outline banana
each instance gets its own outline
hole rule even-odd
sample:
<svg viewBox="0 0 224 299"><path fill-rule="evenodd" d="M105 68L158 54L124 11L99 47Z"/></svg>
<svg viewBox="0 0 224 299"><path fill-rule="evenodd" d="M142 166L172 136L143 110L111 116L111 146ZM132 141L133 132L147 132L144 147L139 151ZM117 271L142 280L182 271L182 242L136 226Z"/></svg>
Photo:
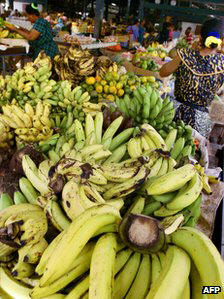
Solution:
<svg viewBox="0 0 224 299"><path fill-rule="evenodd" d="M181 188L177 194L171 202L167 203L166 208L172 210L181 210L186 207L193 203L198 197L200 195L202 188L202 182L200 176L196 173L188 184L188 185L186 188L185 186Z"/></svg>
<svg viewBox="0 0 224 299"><path fill-rule="evenodd" d="M155 144L157 148L161 148L165 151L167 151L168 150L165 142L158 132L151 126L148 124L143 124L141 127L142 130L145 130L146 133Z"/></svg>
<svg viewBox="0 0 224 299"><path fill-rule="evenodd" d="M187 164L183 166L162 176L155 180L151 183L147 184L146 190L147 190L148 195L159 195L177 190L183 187L186 183L192 179L195 174L195 170L194 166L190 164Z"/></svg>
<svg viewBox="0 0 224 299"><path fill-rule="evenodd" d="M211 286L216 285L221 286L222 290L224 289L224 264L222 259L218 251L215 246L209 238L197 229L190 227L182 227L173 233L171 236L172 243L184 249L193 261L197 269L202 280L202 284L205 286ZM223 291L222 293L216 294L216 299L223 298ZM208 269L205 272L204 269ZM200 254L197 253L200 252Z"/></svg>
<svg viewBox="0 0 224 299"><path fill-rule="evenodd" d="M50 219L53 225L60 231L66 230L70 224L70 222L68 218L66 217L59 204L56 202L52 200L49 200L45 207L45 211Z"/></svg>
<svg viewBox="0 0 224 299"><path fill-rule="evenodd" d="M134 137L130 139L128 143L128 152L131 158L137 158L142 155L141 139L138 137Z"/></svg>
<svg viewBox="0 0 224 299"><path fill-rule="evenodd" d="M39 276L43 274L45 270L47 262L49 258L57 246L63 235L64 235L65 231L63 231L63 232L57 235L48 246L45 251L44 251L36 268L35 271Z"/></svg>
<svg viewBox="0 0 224 299"><path fill-rule="evenodd" d="M98 161L98 164L100 160L104 160L109 157L112 153L108 150L102 150L100 151L96 152L98 153L92 154L89 158L89 160Z"/></svg>
<svg viewBox="0 0 224 299"><path fill-rule="evenodd" d="M2 193L0 197L0 211L1 211L14 204L14 203L12 199L8 194L9 193Z"/></svg>
<svg viewBox="0 0 224 299"><path fill-rule="evenodd" d="M121 161L125 154L127 150L127 146L128 145L124 144L120 146L115 149L109 157L103 164L103 165L107 165L113 163L117 163Z"/></svg>
<svg viewBox="0 0 224 299"><path fill-rule="evenodd" d="M161 274L162 268L159 258L157 254L151 254L151 286L152 286L156 283L159 278Z"/></svg>
<svg viewBox="0 0 224 299"><path fill-rule="evenodd" d="M21 127L14 121L16 120L12 120L11 117L4 115L0 115L0 122L4 123L4 124L9 126L10 127L14 129L17 129Z"/></svg>
<svg viewBox="0 0 224 299"><path fill-rule="evenodd" d="M165 140L165 142L167 146L167 150L169 150L169 152L172 148L175 142L177 135L177 129L172 129L168 134Z"/></svg>
<svg viewBox="0 0 224 299"><path fill-rule="evenodd" d="M140 254L136 252L130 258L123 268L118 274L115 278L115 284L113 298L120 299L124 298L132 284L135 278L138 271L141 256Z"/></svg>
<svg viewBox="0 0 224 299"><path fill-rule="evenodd" d="M137 174L133 177L127 181L124 182L116 185L114 188L112 188L104 193L104 199L108 200L109 199L124 197L134 191L141 187L142 183L143 185L148 175L148 171L146 167L144 166L142 166L139 170Z"/></svg>
<svg viewBox="0 0 224 299"><path fill-rule="evenodd" d="M96 141L97 144L101 144L102 137L103 121L103 114L102 112L98 112L96 115L94 122L95 133Z"/></svg>
<svg viewBox="0 0 224 299"><path fill-rule="evenodd" d="M110 151L114 151L116 149L122 144L128 141L133 134L134 130L134 128L129 128L127 129L126 129L113 138L110 145L109 149Z"/></svg>
<svg viewBox="0 0 224 299"><path fill-rule="evenodd" d="M14 197L13 199L15 204L17 204L28 203L28 202L25 196L20 191L16 191L15 193L14 191Z"/></svg>
<svg viewBox="0 0 224 299"><path fill-rule="evenodd" d="M166 204L166 203L170 202L174 199L177 194L177 192L168 192L170 193L166 193L161 195L156 195L152 196L154 200L161 202Z"/></svg>
<svg viewBox="0 0 224 299"><path fill-rule="evenodd" d="M102 236L97 242L93 252L90 268L89 291L89 298L110 298L113 292L114 278L114 268L116 252L117 244L116 239L114 234L110 233Z"/></svg>
<svg viewBox="0 0 224 299"><path fill-rule="evenodd" d="M144 299L149 291L151 278L151 265L150 256L148 255L143 255L142 258L138 271L138 272L132 284L130 289L127 294L125 298L130 299L136 299L136 298L140 299Z"/></svg>
<svg viewBox="0 0 224 299"><path fill-rule="evenodd" d="M134 201L130 207L127 211L125 215L129 214L130 213L137 214L141 214L144 209L145 203L145 198L143 197L137 197Z"/></svg>
<svg viewBox="0 0 224 299"><path fill-rule="evenodd" d="M171 216L176 214L181 210L170 210L165 207L167 206L162 206L162 207L154 212L154 216L159 217L166 217Z"/></svg>
<svg viewBox="0 0 224 299"><path fill-rule="evenodd" d="M14 122L16 123L17 127L21 128L25 128L25 124L24 123L17 115L18 114L13 113L11 106L7 105L8 106L2 106L3 114L8 117Z"/></svg>
<svg viewBox="0 0 224 299"><path fill-rule="evenodd" d="M23 284L13 277L8 269L1 267L0 268L1 285L1 289L7 293L7 294L13 298L21 299L25 298L29 298L29 294L31 290L31 288L25 287L24 284Z"/></svg>
<svg viewBox="0 0 224 299"><path fill-rule="evenodd" d="M191 298L194 299L208 299L208 295L206 294L202 294L202 288L203 286L201 278L196 267L192 261L191 262L190 280L191 286L190 284L191 292Z"/></svg>
<svg viewBox="0 0 224 299"><path fill-rule="evenodd" d="M25 127L27 128L31 128L32 126L32 120L29 115L24 112L26 111L24 111L19 107L15 105L11 105L13 114L17 115L18 117L19 118L20 118L22 122L24 122Z"/></svg>
<svg viewBox="0 0 224 299"><path fill-rule="evenodd" d="M150 172L148 177L153 177L157 176L161 167L163 162L163 158L161 157L158 159L157 160L153 166L151 167Z"/></svg>
<svg viewBox="0 0 224 299"><path fill-rule="evenodd" d="M32 289L31 295L33 299L42 298L46 296L48 296L55 293L59 291L68 285L68 284L77 279L89 270L92 254L95 244L94 242L89 242L83 249L79 255L75 260L71 266L68 272L67 272L54 282L51 284L44 286L46 287L41 287L39 283L33 290Z"/></svg>
<svg viewBox="0 0 224 299"><path fill-rule="evenodd" d="M139 167L132 167L126 168L114 169L109 166L108 167L104 166L101 166L101 170L103 171L104 175L108 181L113 182L118 182L118 183L127 181L128 180L135 176L139 169Z"/></svg>
<svg viewBox="0 0 224 299"><path fill-rule="evenodd" d="M89 183L91 184L85 184L84 183L83 188L87 197L92 201L99 203L105 203L105 201L98 191L95 186L92 185L94 184Z"/></svg>
<svg viewBox="0 0 224 299"><path fill-rule="evenodd" d="M169 246L166 255L166 263L164 268L163 268L159 277L152 285L150 290L146 298L148 299L155 298L163 298L165 293L167 299L179 299L184 289L186 283L190 272L190 259L188 255L181 249L175 246Z"/></svg>
<svg viewBox="0 0 224 299"><path fill-rule="evenodd" d="M171 157L175 159L179 156L183 149L185 144L185 139L183 137L179 137L181 138L178 138L173 147L171 151Z"/></svg>
<svg viewBox="0 0 224 299"><path fill-rule="evenodd" d="M115 267L115 274L119 273L121 269L122 269L129 259L131 255L133 252L130 248L126 248L126 249L119 251L116 256Z"/></svg>
<svg viewBox="0 0 224 299"><path fill-rule="evenodd" d="M38 263L43 253L49 244L47 242L43 237L38 243L30 245L29 243L18 250L18 260L22 262L31 263L29 264L34 264Z"/></svg>
<svg viewBox="0 0 224 299"><path fill-rule="evenodd" d="M163 161L159 171L157 175L160 176L166 174L168 171L168 159L167 158L163 158Z"/></svg>
<svg viewBox="0 0 224 299"><path fill-rule="evenodd" d="M120 219L118 210L109 205L104 205L103 207L99 205L100 206L93 207L86 210L78 217L71 223L65 234L60 241L57 247L57 253L55 252L50 258L46 266L46 270L40 280L40 285L45 286L53 282L61 276L65 274L69 268L71 264L76 258L90 238L102 227L106 225L114 223ZM55 259L55 253L58 257ZM64 244L68 244L65 248ZM57 254L60 252L60 255ZM63 267L60 266L63 264Z"/></svg>
<svg viewBox="0 0 224 299"><path fill-rule="evenodd" d="M186 283L183 291L180 297L178 298L181 299L191 299L191 291L189 278Z"/></svg>
<svg viewBox="0 0 224 299"><path fill-rule="evenodd" d="M79 185L73 180L69 180L65 185L62 192L62 205L64 210L68 217L72 220L76 219L77 217L85 211L85 206L84 206L79 194Z"/></svg>
<svg viewBox="0 0 224 299"><path fill-rule="evenodd" d="M20 279L30 277L34 274L34 269L33 265L20 261L18 261L12 270L12 276L15 277L20 280Z"/></svg>
<svg viewBox="0 0 224 299"><path fill-rule="evenodd" d="M49 194L50 190L48 187L48 182L44 181L41 180L38 174L38 170L36 166L32 160L28 155L24 155L22 160L22 164L23 170L26 176L35 188L43 195Z"/></svg>
<svg viewBox="0 0 224 299"><path fill-rule="evenodd" d="M119 116L121 117L116 118L109 126L106 130L104 134L103 133L102 142L103 142L109 138L113 138L114 134L116 133L120 126L123 120L123 116Z"/></svg>
<svg viewBox="0 0 224 299"><path fill-rule="evenodd" d="M68 296L65 297L68 299L77 298L83 298L84 294L88 291L90 284L90 278L88 274L85 278L84 278L79 282L76 285L68 295ZM86 298L90 298L89 296ZM103 296L102 298L104 298Z"/></svg>
<svg viewBox="0 0 224 299"><path fill-rule="evenodd" d="M176 166L177 162L171 157L169 157L168 160L168 168L167 173L173 171L175 166Z"/></svg>
<svg viewBox="0 0 224 299"><path fill-rule="evenodd" d="M96 144L95 143L95 132L94 121L91 115L89 114L87 114L85 120L85 131L86 141L86 145Z"/></svg>

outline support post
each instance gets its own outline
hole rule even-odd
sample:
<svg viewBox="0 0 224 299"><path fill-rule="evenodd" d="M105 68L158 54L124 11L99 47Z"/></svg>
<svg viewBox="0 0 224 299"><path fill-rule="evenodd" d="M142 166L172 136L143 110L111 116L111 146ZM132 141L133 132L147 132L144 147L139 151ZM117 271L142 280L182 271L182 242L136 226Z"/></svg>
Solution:
<svg viewBox="0 0 224 299"><path fill-rule="evenodd" d="M94 37L98 39L100 35L102 22L104 13L104 0L96 0L95 16L94 29Z"/></svg>
<svg viewBox="0 0 224 299"><path fill-rule="evenodd" d="M127 4L126 17L128 20L130 9L131 0L127 0Z"/></svg>
<svg viewBox="0 0 224 299"><path fill-rule="evenodd" d="M140 0L139 3L139 11L138 18L141 20L145 19L144 18L144 4L145 0Z"/></svg>

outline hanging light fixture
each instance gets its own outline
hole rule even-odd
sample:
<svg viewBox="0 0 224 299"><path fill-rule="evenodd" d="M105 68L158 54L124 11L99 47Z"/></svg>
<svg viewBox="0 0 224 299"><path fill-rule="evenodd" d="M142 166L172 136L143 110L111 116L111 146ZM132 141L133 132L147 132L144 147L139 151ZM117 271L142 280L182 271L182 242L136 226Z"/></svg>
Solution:
<svg viewBox="0 0 224 299"><path fill-rule="evenodd" d="M155 4L160 4L161 2L161 0L155 0Z"/></svg>
<svg viewBox="0 0 224 299"><path fill-rule="evenodd" d="M173 0L169 3L173 6L176 6L176 0Z"/></svg>

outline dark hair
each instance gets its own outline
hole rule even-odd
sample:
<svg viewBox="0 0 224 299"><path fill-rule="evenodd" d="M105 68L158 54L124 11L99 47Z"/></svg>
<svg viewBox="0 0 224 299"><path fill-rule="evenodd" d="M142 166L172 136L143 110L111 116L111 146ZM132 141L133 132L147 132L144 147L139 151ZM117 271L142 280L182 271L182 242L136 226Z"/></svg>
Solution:
<svg viewBox="0 0 224 299"><path fill-rule="evenodd" d="M34 9L31 5L26 5L26 6L25 10L27 14L32 15L38 16L39 18L40 14L40 13L38 9Z"/></svg>
<svg viewBox="0 0 224 299"><path fill-rule="evenodd" d="M222 38L224 37L224 22L220 19L213 19L206 20L202 26L200 35L201 35L202 40L202 44L205 48L205 43L206 39L209 35L210 32L215 32L220 35L221 39ZM212 49L214 49L218 47L218 44L214 43L212 43L210 47Z"/></svg>

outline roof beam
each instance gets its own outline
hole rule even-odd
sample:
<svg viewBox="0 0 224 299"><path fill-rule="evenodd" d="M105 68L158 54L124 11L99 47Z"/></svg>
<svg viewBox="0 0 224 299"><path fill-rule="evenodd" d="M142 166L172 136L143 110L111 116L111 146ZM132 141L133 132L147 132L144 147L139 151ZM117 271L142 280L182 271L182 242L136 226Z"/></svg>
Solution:
<svg viewBox="0 0 224 299"><path fill-rule="evenodd" d="M163 4L158 4L145 2L145 8L150 9L156 9L166 11L171 11L183 13L188 14L204 16L213 15L224 16L224 11L218 10L204 9L188 7L188 8L183 7L179 7Z"/></svg>

